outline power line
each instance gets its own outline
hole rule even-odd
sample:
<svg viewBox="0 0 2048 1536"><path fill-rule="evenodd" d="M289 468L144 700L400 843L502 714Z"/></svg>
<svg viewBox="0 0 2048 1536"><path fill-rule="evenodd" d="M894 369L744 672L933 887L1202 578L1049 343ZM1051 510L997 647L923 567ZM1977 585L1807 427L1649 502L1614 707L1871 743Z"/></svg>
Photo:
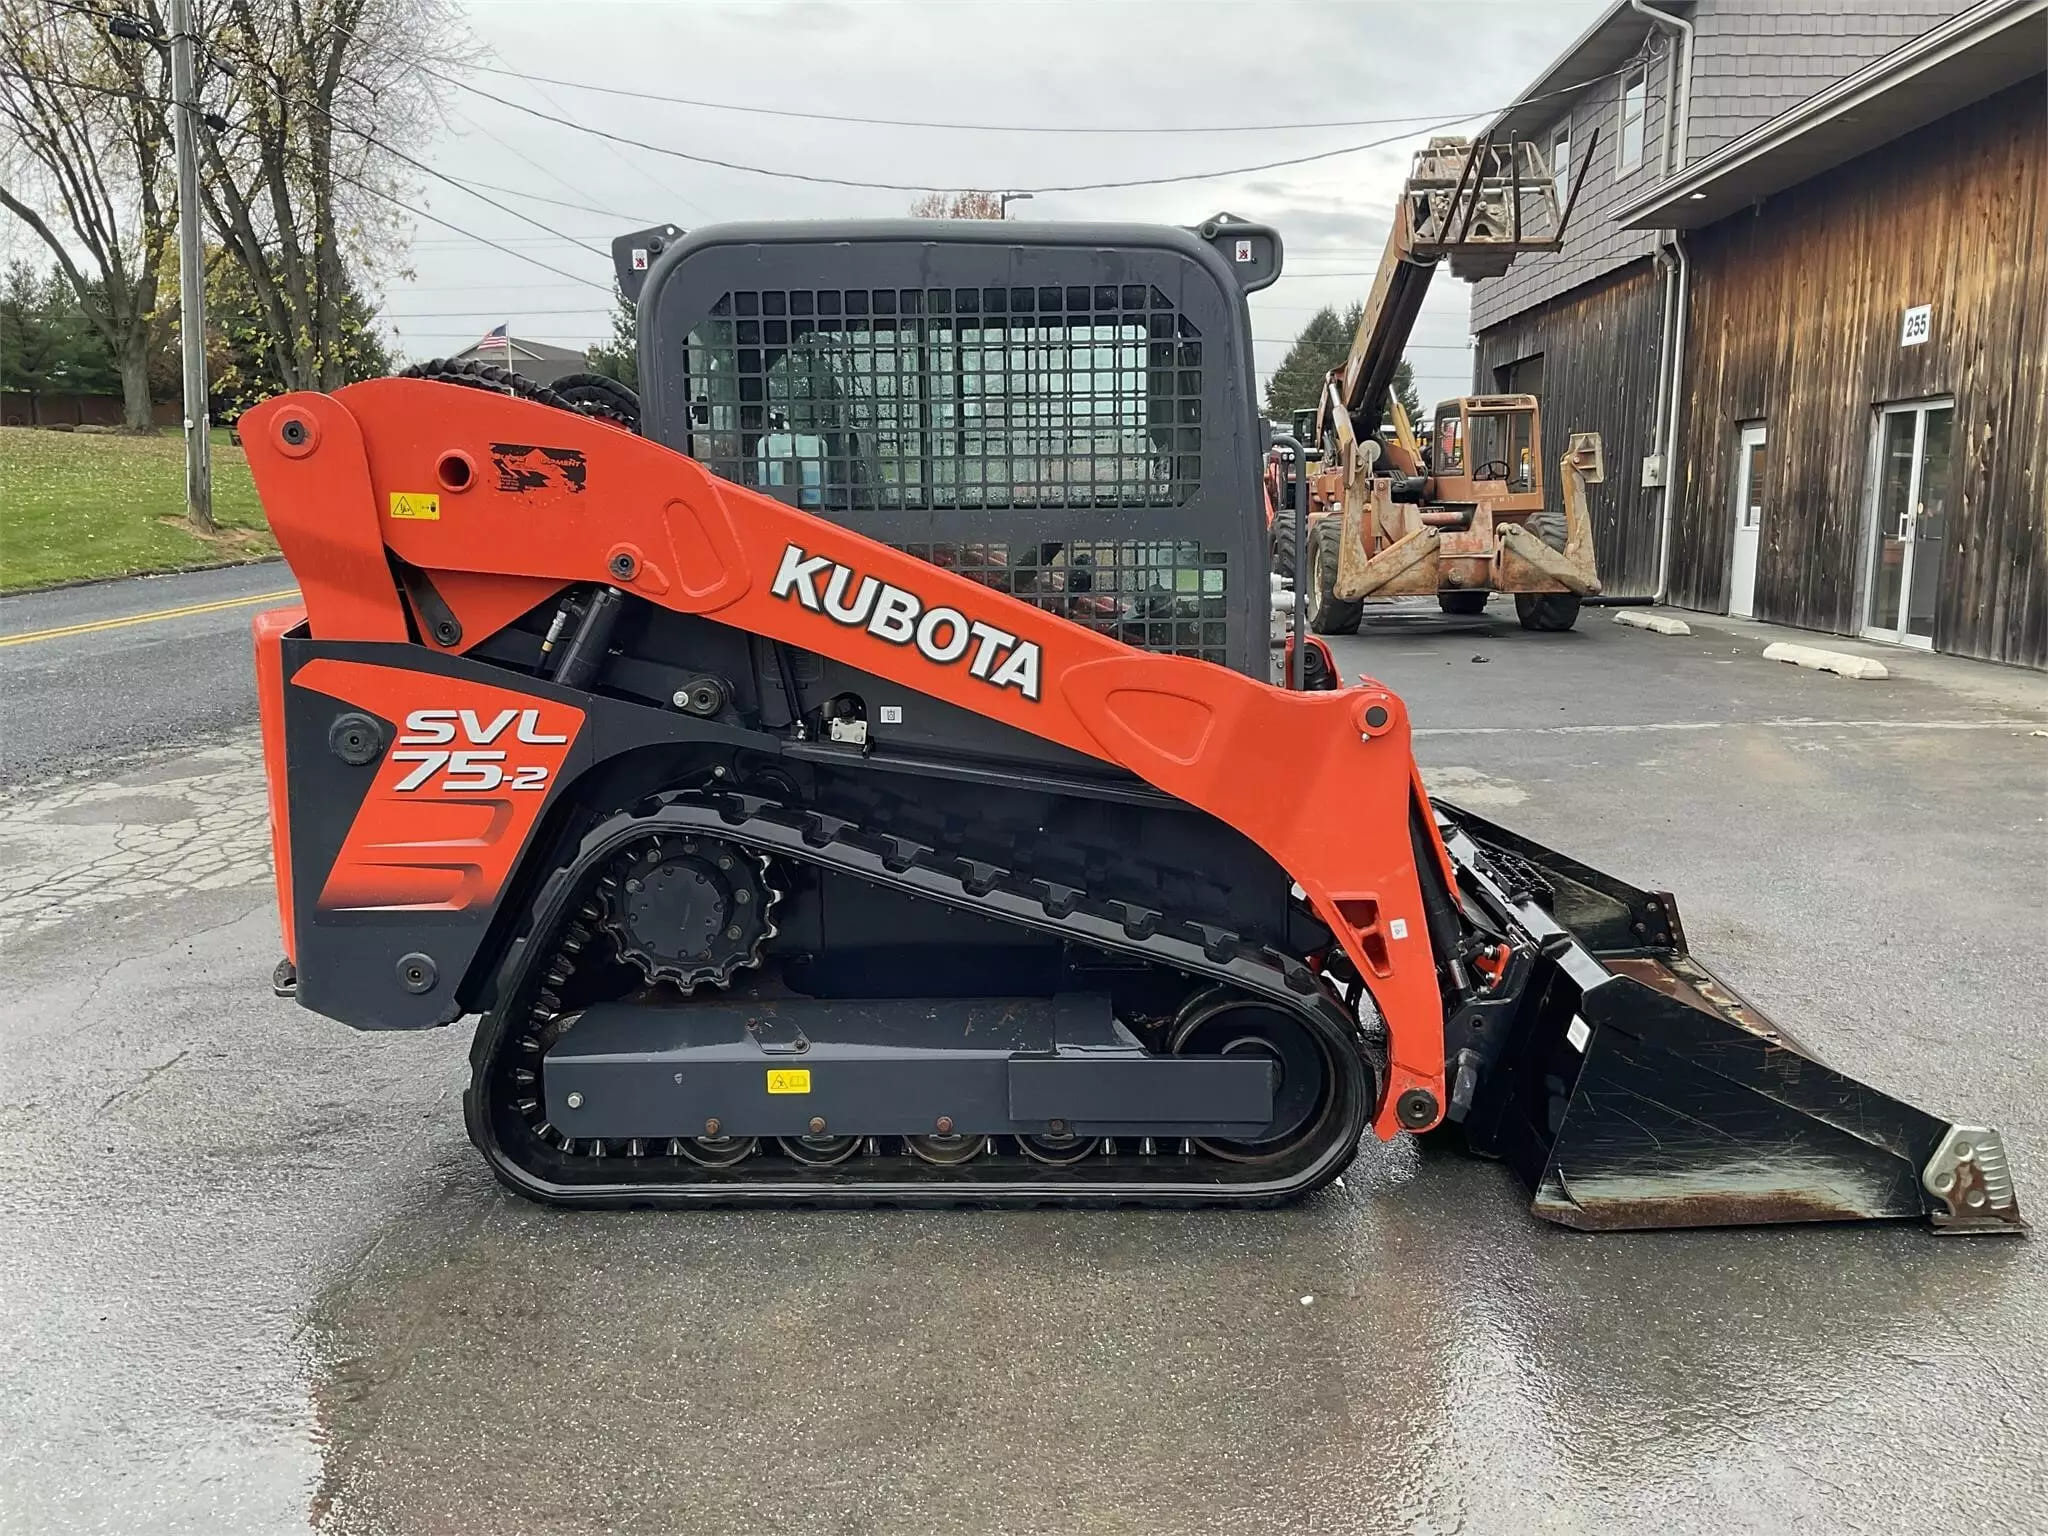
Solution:
<svg viewBox="0 0 2048 1536"><path fill-rule="evenodd" d="M474 293L480 285L474 282L459 284L433 285L406 284L394 290L392 296L439 292ZM527 292L546 289L555 289L584 286L579 282L564 282L542 283L521 283L520 292Z"/></svg>
<svg viewBox="0 0 2048 1536"><path fill-rule="evenodd" d="M446 183L491 206L541 230L553 237L576 245L592 254L609 258L609 250L588 244L585 240L565 234L546 223L490 197L476 185L439 171L394 146L370 131L336 116L314 100L308 104L334 128L354 135L426 175ZM545 198L536 198L542 201L553 201Z"/></svg>
<svg viewBox="0 0 2048 1536"><path fill-rule="evenodd" d="M382 317L394 323L416 320L484 319L555 318L574 316L609 316L615 312L611 309L596 307L581 307L546 309L529 309L515 303L488 309L464 311L423 311L403 312L381 311ZM1470 351L1473 344L1411 343L1403 350L1433 350ZM1298 338L1255 336L1254 341L1263 344L1293 345Z"/></svg>
<svg viewBox="0 0 2048 1536"><path fill-rule="evenodd" d="M524 163L572 193L579 189L560 175L501 138L466 113L461 120ZM624 217L586 203L553 198L521 189L504 187L478 181L474 185L578 211L594 213L607 217Z"/></svg>
<svg viewBox="0 0 2048 1536"><path fill-rule="evenodd" d="M611 286L578 275L512 248L512 244L481 235L423 210L330 165L327 171L334 179L438 226L452 231L460 239L443 242L414 242L458 245L475 243L488 247L583 286L610 294ZM149 93L105 87L52 75L35 75L5 69L0 74L26 81L58 85L102 95L137 101L147 101L159 106L170 105L166 99ZM551 231L549 239L568 240L593 253L609 257L609 253L582 246L581 240ZM329 120L350 131L360 133L330 115ZM546 244L548 240L529 237L526 243ZM462 188L458 180L429 172ZM516 217L526 218L513 209L504 209Z"/></svg>
<svg viewBox="0 0 2048 1536"><path fill-rule="evenodd" d="M605 147L607 153L630 173L644 177L666 195L683 204L685 208L701 214L705 212L701 205L677 191L661 179L653 176L643 169L635 167L615 145L607 143ZM569 110L543 88L536 85L536 89L547 104L566 116Z"/></svg>
<svg viewBox="0 0 2048 1536"><path fill-rule="evenodd" d="M395 321L409 319L435 320L465 318L555 317L612 314L614 310L594 307L559 309L528 309L514 303L493 309L466 311L383 312L385 318Z"/></svg>
<svg viewBox="0 0 2048 1536"><path fill-rule="evenodd" d="M592 213L616 219L621 223L640 227L654 221L637 216L621 214L593 205L551 197L520 188L468 179L445 177L441 178L452 181L466 190L479 188L582 212ZM609 235L573 237L579 241L586 239L610 239Z"/></svg>
<svg viewBox="0 0 2048 1536"><path fill-rule="evenodd" d="M365 192L429 222L450 230L470 241L498 250L519 260L597 291L611 293L611 285L582 277L469 230L417 208L397 197L360 181L335 173L339 179L343 179Z"/></svg>
<svg viewBox="0 0 2048 1536"><path fill-rule="evenodd" d="M957 185L898 183L767 168L629 138L488 93L461 80L421 65L421 71L448 85L548 123L603 140L694 163L778 179L872 190L929 193L959 193L986 189ZM1170 185L1258 173L1321 161L1385 146L1437 128L1447 128L1491 113L1481 111L1462 114L1361 144L1249 165L1201 172L1097 182L1029 186L1006 186L1006 190L1036 194L1069 193Z"/></svg>
<svg viewBox="0 0 2048 1536"><path fill-rule="evenodd" d="M1447 350L1465 352L1472 350L1472 344L1435 344L1410 342L1404 346L1403 351L1418 350ZM1259 344L1293 346L1300 338L1279 338L1254 336L1253 341Z"/></svg>
<svg viewBox="0 0 2048 1536"><path fill-rule="evenodd" d="M453 77L420 65L422 73L475 95L549 123L617 143L692 162L782 179L879 190L961 192L975 188L877 182L776 170L692 154L666 146L646 144L492 95ZM1428 130L1418 129L1363 144L1227 170L1105 182L1013 189L1034 192L1079 192L1174 184L1254 173L1324 160L1390 144ZM494 200L477 189L488 184L470 183L438 171L361 128L337 118L315 105L334 126L361 137L419 170L544 231L553 239L573 244L600 257L609 253L585 242L605 236L572 236ZM474 234L329 167L330 174L427 221L455 231L458 235L585 285L607 291L607 286L585 279L512 249L515 239L500 241ZM1334 271L1296 274L1305 277L1343 277L1368 276L1374 273ZM1475 112L1429 125L1444 128L1486 113ZM559 201L504 188L515 196L528 196L540 201ZM1577 90L1607 76L1599 76L1571 88ZM105 93L140 97L141 93L109 91ZM546 243L531 236L522 243ZM1518 105L1543 98L1524 98ZM1624 72L1619 69L1609 72L1609 77ZM53 77L45 77L53 83L64 83ZM591 207L583 211L604 212Z"/></svg>
<svg viewBox="0 0 2048 1536"><path fill-rule="evenodd" d="M476 64L468 67L476 72L605 95L697 109L841 124L962 132L1070 135L1163 135L1302 131L1384 126L1422 121L1430 114L1378 118L1225 125L1090 125L998 123L895 119L756 106L667 95Z"/></svg>
<svg viewBox="0 0 2048 1536"><path fill-rule="evenodd" d="M435 79L500 106L607 141L698 164L779 179L874 190L956 193L987 189L965 186L884 182L768 168L690 152L625 137L493 94L422 64L416 67ZM1288 168L1378 148L1440 128L1447 128L1478 118L1498 115L1509 107L1491 107L1416 126L1378 140L1251 165L1202 172L1098 182L1031 186L1006 186L1006 190L1033 193L1071 193L1181 184ZM1636 66L1635 58L1617 68L1556 91L1520 97L1508 106L1520 108L1557 96L1572 95L1606 79L1615 78ZM893 125L965 131L976 125L898 122ZM888 120L787 112L792 116L817 116L836 121L882 124ZM520 78L540 80L548 77L524 76L515 71L493 70ZM655 98L672 104L689 105L683 98Z"/></svg>

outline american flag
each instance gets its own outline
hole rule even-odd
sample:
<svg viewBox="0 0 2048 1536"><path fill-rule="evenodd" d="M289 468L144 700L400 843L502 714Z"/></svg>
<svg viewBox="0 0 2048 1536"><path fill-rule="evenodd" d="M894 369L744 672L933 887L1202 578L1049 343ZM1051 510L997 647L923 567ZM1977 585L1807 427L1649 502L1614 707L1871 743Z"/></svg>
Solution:
<svg viewBox="0 0 2048 1536"><path fill-rule="evenodd" d="M476 345L477 350L486 350L494 346L504 350L509 354L508 324L501 324L487 333Z"/></svg>

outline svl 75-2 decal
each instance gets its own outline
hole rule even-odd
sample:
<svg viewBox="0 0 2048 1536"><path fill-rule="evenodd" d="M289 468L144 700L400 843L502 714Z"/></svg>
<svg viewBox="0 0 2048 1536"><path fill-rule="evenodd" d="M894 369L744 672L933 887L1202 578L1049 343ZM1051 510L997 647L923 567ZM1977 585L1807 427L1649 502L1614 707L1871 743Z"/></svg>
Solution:
<svg viewBox="0 0 2048 1536"><path fill-rule="evenodd" d="M413 792L437 780L440 790L461 793L481 793L503 788L516 791L546 790L556 754L548 754L549 761L511 761L509 750L491 745L503 738L517 745L564 746L570 737L542 731L539 708L505 708L487 721L477 710L429 709L410 711L391 760L414 766L392 786L394 792ZM459 740L468 745L450 746Z"/></svg>
<svg viewBox="0 0 2048 1536"><path fill-rule="evenodd" d="M465 910L494 902L560 777L586 716L572 704L474 680L324 657L308 661L290 678L290 686L344 701L395 725L393 745L364 773L374 772L316 899L320 911ZM333 812L331 799L291 810L295 849L305 847L300 829Z"/></svg>

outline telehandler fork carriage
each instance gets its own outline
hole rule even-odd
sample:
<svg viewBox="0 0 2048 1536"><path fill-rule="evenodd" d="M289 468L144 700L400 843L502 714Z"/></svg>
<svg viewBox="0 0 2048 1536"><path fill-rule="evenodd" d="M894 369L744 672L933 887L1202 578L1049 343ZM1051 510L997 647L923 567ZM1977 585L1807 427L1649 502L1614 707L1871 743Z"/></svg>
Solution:
<svg viewBox="0 0 2048 1536"><path fill-rule="evenodd" d="M1997 1134L1939 1121L1821 1065L1689 955L1674 906L1424 795L1401 699L1371 680L1343 688L1319 645L1312 689L1272 686L1246 291L1279 272L1273 232L1223 215L1194 232L1119 226L759 226L635 237L645 401L581 381L558 393L464 365L266 402L243 419L251 469L304 601L257 618L257 663L284 941L279 990L356 1028L429 1028L479 1014L465 1113L473 1139L508 1187L561 1204L1277 1202L1334 1179L1366 1134L1456 1136L1515 1168L1546 1218L1590 1229L1921 1216L1950 1231L2022 1226Z"/></svg>

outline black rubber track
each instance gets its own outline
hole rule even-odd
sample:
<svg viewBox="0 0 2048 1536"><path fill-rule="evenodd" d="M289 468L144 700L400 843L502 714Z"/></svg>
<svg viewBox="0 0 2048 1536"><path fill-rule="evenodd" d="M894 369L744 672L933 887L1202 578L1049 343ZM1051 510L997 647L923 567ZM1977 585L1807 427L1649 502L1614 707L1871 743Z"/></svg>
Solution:
<svg viewBox="0 0 2048 1536"><path fill-rule="evenodd" d="M1362 1030L1347 1007L1301 961L1250 945L1237 936L1048 882L1021 880L1001 870L796 808L732 793L652 798L601 823L584 838L576 858L548 882L535 903L528 932L513 943L498 976L497 1007L481 1022L472 1050L472 1079L463 1101L470 1134L501 1182L526 1198L562 1205L1067 1205L1271 1206L1296 1199L1336 1178L1354 1157L1381 1095L1386 1064L1376 1017ZM517 1105L517 1073L539 1071L539 1037L563 1012L560 994L584 945L595 942L595 884L618 850L657 833L700 833L747 845L770 857L805 862L1096 948L1143 959L1195 980L1217 981L1299 1019L1322 1050L1331 1085L1316 1135L1282 1164L1245 1164L1200 1152L1128 1153L1053 1168L1018 1156L988 1155L959 1167L935 1167L885 1152L812 1168L759 1155L730 1169L705 1169L678 1155L565 1154Z"/></svg>
<svg viewBox="0 0 2048 1536"><path fill-rule="evenodd" d="M395 377L422 379L488 391L618 423L637 433L640 426L640 404L636 394L620 382L601 375L581 373L564 376L551 387L509 370L472 360L434 359L402 369Z"/></svg>

